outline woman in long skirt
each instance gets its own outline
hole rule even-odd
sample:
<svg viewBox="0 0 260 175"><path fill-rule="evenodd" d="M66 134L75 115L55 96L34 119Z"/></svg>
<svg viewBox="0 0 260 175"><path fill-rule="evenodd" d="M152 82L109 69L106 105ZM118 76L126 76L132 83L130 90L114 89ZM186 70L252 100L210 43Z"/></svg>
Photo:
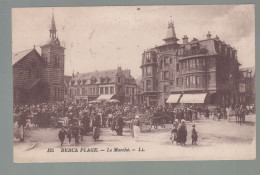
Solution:
<svg viewBox="0 0 260 175"><path fill-rule="evenodd" d="M134 124L133 127L133 133L134 131L133 137L135 138L139 138L140 132L141 132L140 127L140 123L138 114L137 116L136 114L135 119L133 123Z"/></svg>

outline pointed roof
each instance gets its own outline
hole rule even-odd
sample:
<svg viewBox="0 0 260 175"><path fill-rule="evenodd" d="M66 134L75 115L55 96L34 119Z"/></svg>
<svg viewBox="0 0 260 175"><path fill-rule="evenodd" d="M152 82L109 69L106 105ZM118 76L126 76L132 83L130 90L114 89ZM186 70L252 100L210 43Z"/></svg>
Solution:
<svg viewBox="0 0 260 175"><path fill-rule="evenodd" d="M27 55L32 51L35 49L30 49L28 50L27 50L15 53L12 54L12 65L14 65L15 64Z"/></svg>
<svg viewBox="0 0 260 175"><path fill-rule="evenodd" d="M178 38L177 40L176 35L174 27L174 23L171 21L172 22L168 23L168 28L166 38L162 40L175 39L177 42Z"/></svg>
<svg viewBox="0 0 260 175"><path fill-rule="evenodd" d="M54 17L54 12L52 15L52 19L50 29L50 31L56 31L56 27Z"/></svg>

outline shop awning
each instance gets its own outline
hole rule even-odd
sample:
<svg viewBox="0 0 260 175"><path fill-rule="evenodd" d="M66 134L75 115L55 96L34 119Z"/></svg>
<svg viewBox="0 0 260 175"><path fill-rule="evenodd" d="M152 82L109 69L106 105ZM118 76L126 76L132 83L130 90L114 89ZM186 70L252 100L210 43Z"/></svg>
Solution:
<svg viewBox="0 0 260 175"><path fill-rule="evenodd" d="M110 94L108 95L101 95L95 100L109 100L115 95L111 94L113 95Z"/></svg>
<svg viewBox="0 0 260 175"><path fill-rule="evenodd" d="M88 96L76 96L73 98L78 99L88 99Z"/></svg>
<svg viewBox="0 0 260 175"><path fill-rule="evenodd" d="M197 94L183 94L182 99L181 97L180 103L204 103L205 98L207 94L208 93L199 93Z"/></svg>
<svg viewBox="0 0 260 175"><path fill-rule="evenodd" d="M181 94L171 94L168 98L166 102L167 103L178 103L179 98Z"/></svg>

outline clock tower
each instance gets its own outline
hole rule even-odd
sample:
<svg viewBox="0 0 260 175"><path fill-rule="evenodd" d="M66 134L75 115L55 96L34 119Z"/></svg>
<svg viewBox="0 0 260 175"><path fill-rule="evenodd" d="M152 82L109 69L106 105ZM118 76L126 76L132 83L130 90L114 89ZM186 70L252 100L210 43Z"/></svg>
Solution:
<svg viewBox="0 0 260 175"><path fill-rule="evenodd" d="M56 33L57 33L54 17L54 13L52 16L51 25L49 31L49 35L50 39L48 41L45 45L41 46L42 55L45 65L43 80L47 83L48 87L48 101L51 102L59 101L64 99L64 52L65 48L60 45L60 42Z"/></svg>

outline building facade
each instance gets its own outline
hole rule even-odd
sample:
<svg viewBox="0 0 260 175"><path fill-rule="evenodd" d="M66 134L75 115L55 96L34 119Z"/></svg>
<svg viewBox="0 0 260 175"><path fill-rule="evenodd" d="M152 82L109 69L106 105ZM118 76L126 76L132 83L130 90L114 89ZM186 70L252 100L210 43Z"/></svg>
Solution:
<svg viewBox="0 0 260 175"><path fill-rule="evenodd" d="M135 80L131 75L130 70L123 70L119 66L118 69L91 72L87 73L79 73L73 74L72 78L69 83L68 92L68 96L73 99L77 102L87 102L92 101L98 99L105 100L116 99L123 103L135 104L137 100L136 94L137 92L136 88L137 86Z"/></svg>
<svg viewBox="0 0 260 175"><path fill-rule="evenodd" d="M168 23L168 29L164 44L145 51L142 56L142 83L143 100L146 105L160 105L165 106L167 101L171 95L175 94L176 100L168 103L179 103L184 96L193 95L193 98L196 98L196 94L200 94L200 99L202 94L204 94L205 98L202 103L210 104L227 105L238 102L239 94L239 67L240 65L237 59L237 51L229 45L219 39L218 36L212 38L210 33L207 34L207 38L200 40L193 38L190 42L186 34L182 39L182 43L179 44L175 32L175 28L173 22ZM193 103L192 100L189 102L184 100L183 103Z"/></svg>
<svg viewBox="0 0 260 175"><path fill-rule="evenodd" d="M238 71L240 71L239 84L239 99L240 103L251 104L255 104L255 78L254 80L255 74L255 68L251 67L249 68L242 68Z"/></svg>
<svg viewBox="0 0 260 175"><path fill-rule="evenodd" d="M13 75L13 98L14 104L35 104L45 102L52 102L59 101L64 99L64 50L65 48L60 45L60 42L56 34L57 32L54 17L52 15L51 26L49 30L50 37L48 41L45 45L41 46L41 55L37 52L35 48L17 53L14 53L12 57Z"/></svg>

